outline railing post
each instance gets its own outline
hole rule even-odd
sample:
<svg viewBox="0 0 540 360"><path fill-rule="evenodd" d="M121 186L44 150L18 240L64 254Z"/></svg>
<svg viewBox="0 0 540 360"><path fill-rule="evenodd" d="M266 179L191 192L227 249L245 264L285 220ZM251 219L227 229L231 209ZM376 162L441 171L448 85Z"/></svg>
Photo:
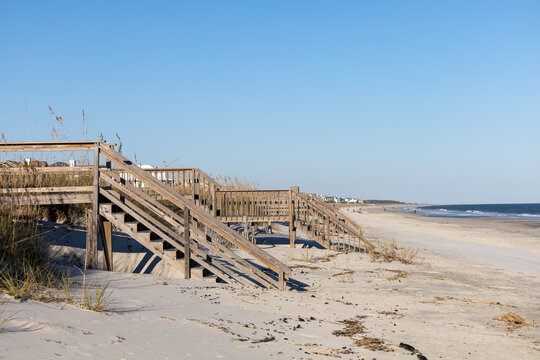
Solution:
<svg viewBox="0 0 540 360"><path fill-rule="evenodd" d="M87 212L87 225L86 246L86 250L85 267L90 269L97 268L97 241L93 241L94 237L93 230L94 230L93 225L93 213L91 210Z"/></svg>
<svg viewBox="0 0 540 360"><path fill-rule="evenodd" d="M243 217L244 229L244 234L243 234L246 239L249 239L249 226L247 218L248 217L244 215Z"/></svg>
<svg viewBox="0 0 540 360"><path fill-rule="evenodd" d="M192 169L191 184L191 193L193 202L197 203L195 199L195 182L196 176L195 169Z"/></svg>
<svg viewBox="0 0 540 360"><path fill-rule="evenodd" d="M297 191L298 187L291 187L289 191L289 231L290 243L290 247L295 248L296 236L295 219L293 193L293 191Z"/></svg>
<svg viewBox="0 0 540 360"><path fill-rule="evenodd" d="M87 260L86 262L87 268L94 269L98 268L98 258L97 249L99 230L98 231L99 213L99 157L100 149L98 144L95 144L94 151L93 185L92 203L91 216L89 216L89 226L87 230L90 230L87 236Z"/></svg>
<svg viewBox="0 0 540 360"><path fill-rule="evenodd" d="M254 244L256 244L256 224L255 222L251 222L251 242Z"/></svg>
<svg viewBox="0 0 540 360"><path fill-rule="evenodd" d="M213 183L211 186L211 202L212 212L212 216L216 217L217 216L217 212L216 195L216 191L215 186Z"/></svg>
<svg viewBox="0 0 540 360"><path fill-rule="evenodd" d="M328 217L324 217L324 227L325 233L324 231L325 237L325 245L329 250L330 246L330 222Z"/></svg>
<svg viewBox="0 0 540 360"><path fill-rule="evenodd" d="M188 208L184 208L184 257L185 269L184 271L185 279L191 279L191 253L190 230L190 212Z"/></svg>

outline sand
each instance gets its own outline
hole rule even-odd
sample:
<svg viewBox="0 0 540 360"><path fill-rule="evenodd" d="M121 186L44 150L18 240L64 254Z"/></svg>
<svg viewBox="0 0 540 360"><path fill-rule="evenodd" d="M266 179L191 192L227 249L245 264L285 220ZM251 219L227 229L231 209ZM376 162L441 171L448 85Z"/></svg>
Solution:
<svg viewBox="0 0 540 360"><path fill-rule="evenodd" d="M83 311L71 305L16 301L5 296L5 312L14 313L14 318L0 329L0 358L11 359L41 358L164 359L419 359L419 352L428 359L537 359L540 355L540 327L527 326L511 331L495 317L510 311L518 313L531 323L540 325L540 289L538 285L535 229L523 224L504 225L427 219L407 214L384 211L380 208L356 213L344 211L365 227L367 236L385 241L393 240L420 248L418 264L406 265L398 262L384 263L372 262L367 254L340 254L323 249L307 248L311 242L300 239L297 249L290 249L279 235L259 237L260 246L293 267L294 289L284 292L183 280L149 274L94 271L88 273L89 282L110 284L112 304L105 313ZM380 339L379 351L356 345L367 343L364 337ZM349 325L348 336L340 336L347 327L341 320L354 319ZM489 256L472 256L471 252L482 255L486 249L492 249ZM130 262L119 254L127 269ZM517 252L509 259L503 259L510 252Z"/></svg>

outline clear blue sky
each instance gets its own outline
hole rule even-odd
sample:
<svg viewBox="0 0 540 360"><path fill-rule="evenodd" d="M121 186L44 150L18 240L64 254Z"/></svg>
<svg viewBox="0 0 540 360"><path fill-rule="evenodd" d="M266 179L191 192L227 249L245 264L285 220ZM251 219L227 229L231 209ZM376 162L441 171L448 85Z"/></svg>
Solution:
<svg viewBox="0 0 540 360"><path fill-rule="evenodd" d="M179 158L172 166L198 166L209 173L230 175L258 182L261 188L285 188L298 184L303 191L368 198L423 202L456 203L540 202L540 1L177 1L32 2L0 0L0 129L9 141L48 140L53 120L47 105L63 116L71 140L82 138L82 108L87 114L88 137L94 139L101 133L112 143L117 131L124 142L124 154L143 163L159 165Z"/></svg>

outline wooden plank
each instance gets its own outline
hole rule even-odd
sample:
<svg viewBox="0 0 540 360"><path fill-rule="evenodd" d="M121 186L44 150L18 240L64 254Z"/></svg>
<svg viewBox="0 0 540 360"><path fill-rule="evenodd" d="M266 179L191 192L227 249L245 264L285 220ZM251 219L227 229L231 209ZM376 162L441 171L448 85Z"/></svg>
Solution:
<svg viewBox="0 0 540 360"><path fill-rule="evenodd" d="M112 239L112 226L111 222L104 218L105 217L100 216L101 220L100 221L101 236L102 240L103 254L103 269L107 271L113 271L113 262Z"/></svg>
<svg viewBox="0 0 540 360"><path fill-rule="evenodd" d="M0 189L0 194L11 194L42 193L66 193L93 192L93 186L67 186L65 187L49 187L27 188L14 188Z"/></svg>
<svg viewBox="0 0 540 360"><path fill-rule="evenodd" d="M54 194L31 194L9 195L0 196L0 204L8 206L29 205L51 205L74 204L87 204L92 203L92 193L56 193Z"/></svg>
<svg viewBox="0 0 540 360"><path fill-rule="evenodd" d="M0 175L7 174L17 174L21 173L25 174L38 173L70 173L91 172L94 168L91 166L78 166L74 167L28 167L6 168L0 168Z"/></svg>
<svg viewBox="0 0 540 360"><path fill-rule="evenodd" d="M87 228L86 247L85 268L90 269L98 269L98 250L97 237L93 233L94 229L93 212L88 210L87 217Z"/></svg>
<svg viewBox="0 0 540 360"><path fill-rule="evenodd" d="M296 231L294 221L295 214L294 213L294 205L293 200L292 187L289 193L289 230L290 246L291 248L295 248L296 236Z"/></svg>
<svg viewBox="0 0 540 360"><path fill-rule="evenodd" d="M44 142L14 142L0 143L0 152L5 152L37 151L78 151L93 150L96 145L102 143L99 141L46 141ZM113 146L116 144L109 144Z"/></svg>
<svg viewBox="0 0 540 360"><path fill-rule="evenodd" d="M184 209L184 241L185 247L184 260L185 272L184 270L185 279L191 279L191 252L190 229L190 213L189 209Z"/></svg>
<svg viewBox="0 0 540 360"><path fill-rule="evenodd" d="M91 208L92 216L92 225L91 223L92 231L92 237L91 241L97 245L95 245L97 248L98 236L99 208L99 158L100 150L99 146L94 146L94 153L93 185L92 202L92 210ZM97 268L97 256L96 258L96 262L93 268Z"/></svg>

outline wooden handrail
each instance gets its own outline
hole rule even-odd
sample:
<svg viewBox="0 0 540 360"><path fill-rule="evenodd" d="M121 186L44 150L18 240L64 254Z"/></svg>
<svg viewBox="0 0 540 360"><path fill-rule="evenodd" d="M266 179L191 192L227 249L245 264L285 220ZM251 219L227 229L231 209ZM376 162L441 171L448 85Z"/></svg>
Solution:
<svg viewBox="0 0 540 360"><path fill-rule="evenodd" d="M360 226L349 218L344 214L338 211L333 207L327 204L321 200L314 194L308 194L309 200L313 200L319 204L320 206L325 208L329 211L334 214L334 216L340 219L342 218L347 224L357 229L360 235L361 234L362 230Z"/></svg>
<svg viewBox="0 0 540 360"><path fill-rule="evenodd" d="M310 201L308 197L295 191L296 190L291 190L292 194L296 197L301 199L315 209L320 212L336 225L341 227L347 231L355 236L366 245L372 249L375 248L373 244L364 238L362 236L355 228L346 223L342 222L329 211L319 204L315 202Z"/></svg>
<svg viewBox="0 0 540 360"><path fill-rule="evenodd" d="M107 144L102 141L47 141L43 142L8 142L0 143L0 151L3 152L48 151L81 151L92 150L97 146L104 146L113 147L117 144Z"/></svg>
<svg viewBox="0 0 540 360"><path fill-rule="evenodd" d="M8 188L0 189L0 194L16 194L37 193L68 193L89 192L93 192L93 186L66 186L64 187L49 187L27 188Z"/></svg>
<svg viewBox="0 0 540 360"><path fill-rule="evenodd" d="M0 175L5 173L9 174L32 173L66 173L91 172L93 168L92 166L86 166L64 167L38 167L25 166L21 167L15 167L11 168L5 167L0 167Z"/></svg>

